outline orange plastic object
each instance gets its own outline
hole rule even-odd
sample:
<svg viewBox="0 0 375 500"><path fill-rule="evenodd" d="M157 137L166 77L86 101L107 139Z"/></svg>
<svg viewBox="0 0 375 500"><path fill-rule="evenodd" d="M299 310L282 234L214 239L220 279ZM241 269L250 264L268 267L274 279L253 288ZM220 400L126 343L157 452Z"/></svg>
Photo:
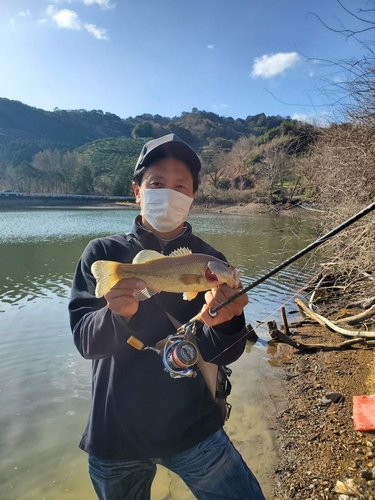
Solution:
<svg viewBox="0 0 375 500"><path fill-rule="evenodd" d="M354 429L360 431L366 431L375 430L375 395L364 395L360 396L353 396L353 411Z"/></svg>
<svg viewBox="0 0 375 500"><path fill-rule="evenodd" d="M133 347L138 350L142 350L144 348L144 344L139 340L133 336L130 336L128 340L127 339L127 343Z"/></svg>

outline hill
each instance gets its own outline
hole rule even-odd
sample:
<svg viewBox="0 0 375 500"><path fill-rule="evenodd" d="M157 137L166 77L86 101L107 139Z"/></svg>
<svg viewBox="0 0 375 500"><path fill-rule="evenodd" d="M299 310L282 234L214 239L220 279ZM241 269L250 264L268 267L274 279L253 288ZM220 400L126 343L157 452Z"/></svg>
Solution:
<svg viewBox="0 0 375 500"><path fill-rule="evenodd" d="M253 189L268 177L272 180L264 185L260 195L266 191L271 200L275 186L294 179L293 169L288 159L305 151L313 138L311 126L279 116L267 116L263 113L236 119L193 108L191 112L182 112L181 116L172 118L148 114L123 119L116 115L98 110L61 110L47 111L28 106L20 102L0 98L0 189L10 189L29 192L66 193L113 195L129 195L131 191L131 179L135 162L145 140L158 137L171 132L175 133L196 149L202 160L203 167L202 171L204 194L212 198L212 188L226 190L230 188L247 191Z"/></svg>
<svg viewBox="0 0 375 500"><path fill-rule="evenodd" d="M57 108L51 112L26 105L18 101L0 98L0 162L15 166L19 165L23 161L30 161L35 154L46 149L73 149L84 144L101 138L118 137L157 137L174 131L194 147L200 147L207 143L209 139L220 137L235 141L242 135L248 135L253 134L258 136L279 125L285 120L281 117L267 117L263 114L235 120L230 117L225 117L193 108L191 113L184 112L180 117L169 118L158 115L145 114L124 119L112 113L104 112L100 110L61 110Z"/></svg>

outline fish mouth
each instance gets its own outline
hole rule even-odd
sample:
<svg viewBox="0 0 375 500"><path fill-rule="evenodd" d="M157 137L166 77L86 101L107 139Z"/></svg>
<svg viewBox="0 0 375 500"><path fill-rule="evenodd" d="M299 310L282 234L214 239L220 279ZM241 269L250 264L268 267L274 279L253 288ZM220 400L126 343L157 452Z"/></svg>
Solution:
<svg viewBox="0 0 375 500"><path fill-rule="evenodd" d="M215 273L214 273L207 267L205 271L205 278L206 278L208 282L217 282L219 281Z"/></svg>

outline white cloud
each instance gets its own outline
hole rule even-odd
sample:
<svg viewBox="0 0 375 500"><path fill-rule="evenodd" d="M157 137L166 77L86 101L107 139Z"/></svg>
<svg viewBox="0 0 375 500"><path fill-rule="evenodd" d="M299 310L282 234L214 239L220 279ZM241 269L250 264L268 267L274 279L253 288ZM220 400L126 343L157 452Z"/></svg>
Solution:
<svg viewBox="0 0 375 500"><path fill-rule="evenodd" d="M214 44L209 44L211 45L207 45L208 50L209 49L213 49L214 48Z"/></svg>
<svg viewBox="0 0 375 500"><path fill-rule="evenodd" d="M71 29L78 30L82 29L82 24L77 13L74 11L68 9L64 9L58 10L54 5L49 5L46 10L46 14L55 22L58 28Z"/></svg>
<svg viewBox="0 0 375 500"><path fill-rule="evenodd" d="M212 105L212 109L216 112L217 112L221 109L229 107L228 106L228 105L224 103L213 103Z"/></svg>
<svg viewBox="0 0 375 500"><path fill-rule="evenodd" d="M290 118L313 125L323 127L328 126L332 121L332 117L330 113L326 111L322 111L314 113L294 113Z"/></svg>
<svg viewBox="0 0 375 500"><path fill-rule="evenodd" d="M84 26L86 30L96 38L99 39L104 40L108 40L108 36L107 38L106 33L107 30L103 28L100 28L93 24L85 24Z"/></svg>
<svg viewBox="0 0 375 500"><path fill-rule="evenodd" d="M280 53L268 55L267 54L260 57L255 58L252 72L250 76L254 78L260 77L263 78L271 78L277 75L283 73L287 69L293 67L300 59L299 55L295 52L290 52L288 53Z"/></svg>
<svg viewBox="0 0 375 500"><path fill-rule="evenodd" d="M107 30L103 28L97 27L96 25L87 23L84 24L80 19L77 13L73 10L65 9L58 10L56 6L52 5L49 5L46 10L47 16L55 23L58 28L70 29L75 30L80 30L84 29L96 38L102 40L109 40L106 34ZM41 19L38 23L45 23L47 19Z"/></svg>
<svg viewBox="0 0 375 500"><path fill-rule="evenodd" d="M30 15L30 11L28 8L26 11L22 11L18 13L18 16L25 17Z"/></svg>
<svg viewBox="0 0 375 500"><path fill-rule="evenodd" d="M311 118L312 117L308 115L303 113L295 113L290 117L294 120L296 120L304 122L309 122L309 121Z"/></svg>
<svg viewBox="0 0 375 500"><path fill-rule="evenodd" d="M83 3L86 5L92 5L97 4L104 9L113 8L116 6L114 4L110 4L110 0L83 0Z"/></svg>

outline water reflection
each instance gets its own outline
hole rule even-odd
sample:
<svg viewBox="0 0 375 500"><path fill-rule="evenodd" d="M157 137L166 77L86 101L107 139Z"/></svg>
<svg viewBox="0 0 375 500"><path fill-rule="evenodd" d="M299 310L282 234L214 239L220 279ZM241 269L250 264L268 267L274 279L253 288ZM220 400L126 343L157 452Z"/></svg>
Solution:
<svg viewBox="0 0 375 500"><path fill-rule="evenodd" d="M86 471L86 455L77 448L89 411L91 384L91 363L81 358L74 348L69 329L67 306L70 285L76 263L88 241L94 237L112 233L129 231L137 211L53 210L0 212L0 450L0 500L57 499L75 500L79 498L95 499ZM233 366L231 403L234 409L226 430L269 493L272 487L269 483L269 471L276 459L272 435L264 415L274 407L269 391L279 376L277 367L269 371L268 362L274 356L267 342L268 336L265 324L258 326L258 321L266 321L308 278L297 263L249 293L250 302L246 308L246 317L260 338L255 345L248 343L245 353ZM260 215L246 217L220 214L193 214L190 218L197 234L224 253L230 262L240 269L245 286L297 251L313 239L309 221ZM160 468L153 489L153 500L167 498L192 499L191 494L176 476Z"/></svg>

